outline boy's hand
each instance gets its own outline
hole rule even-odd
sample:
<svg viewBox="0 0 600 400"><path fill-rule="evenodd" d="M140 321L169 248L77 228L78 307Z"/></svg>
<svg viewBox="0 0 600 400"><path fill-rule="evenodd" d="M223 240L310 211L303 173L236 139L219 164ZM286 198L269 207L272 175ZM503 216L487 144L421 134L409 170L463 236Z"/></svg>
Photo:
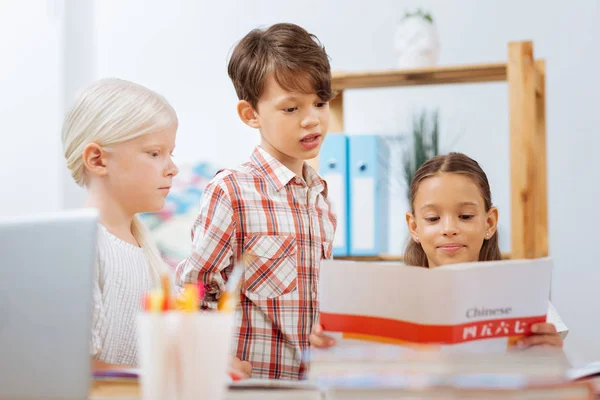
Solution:
<svg viewBox="0 0 600 400"><path fill-rule="evenodd" d="M558 334L554 325L550 323L538 323L533 325L532 326L532 335L529 336L522 339L516 344L519 349L524 349L536 346L543 346L555 348L563 348L563 341L559 334Z"/></svg>
<svg viewBox="0 0 600 400"><path fill-rule="evenodd" d="M231 368L232 369L231 374L236 376L239 379L245 379L249 378L252 372L252 366L250 362L246 361L242 361L237 357L232 357Z"/></svg>
<svg viewBox="0 0 600 400"><path fill-rule="evenodd" d="M322 333L323 331L321 324L315 324L312 329L312 331L309 337L309 341L312 346L319 348L327 348L331 347L335 345L335 339Z"/></svg>

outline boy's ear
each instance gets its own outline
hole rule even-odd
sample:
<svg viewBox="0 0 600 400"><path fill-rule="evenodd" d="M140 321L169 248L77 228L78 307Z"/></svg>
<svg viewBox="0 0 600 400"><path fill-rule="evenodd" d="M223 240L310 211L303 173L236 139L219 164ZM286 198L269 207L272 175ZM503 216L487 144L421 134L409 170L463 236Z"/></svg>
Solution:
<svg viewBox="0 0 600 400"><path fill-rule="evenodd" d="M417 230L416 218L412 212L407 212L406 215L406 221L409 232L413 240L417 240L419 236Z"/></svg>
<svg viewBox="0 0 600 400"><path fill-rule="evenodd" d="M491 207L487 214L486 225L486 233L489 233L489 237L491 237L496 233L498 221L498 209L495 207Z"/></svg>
<svg viewBox="0 0 600 400"><path fill-rule="evenodd" d="M82 156L84 165L86 169L90 173L100 176L105 176L107 173L106 161L107 156L106 152L102 147L95 143L90 143L84 148Z"/></svg>
<svg viewBox="0 0 600 400"><path fill-rule="evenodd" d="M237 110L238 114L241 120L247 125L251 127L256 129L260 128L260 122L258 118L258 114L256 113L254 109L249 102L245 100L238 101Z"/></svg>

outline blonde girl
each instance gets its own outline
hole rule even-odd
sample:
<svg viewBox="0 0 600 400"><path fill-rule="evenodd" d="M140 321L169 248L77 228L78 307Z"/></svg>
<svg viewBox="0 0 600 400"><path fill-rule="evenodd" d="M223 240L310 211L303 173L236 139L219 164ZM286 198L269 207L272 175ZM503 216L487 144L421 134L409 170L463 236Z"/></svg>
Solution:
<svg viewBox="0 0 600 400"><path fill-rule="evenodd" d="M172 159L178 123L177 115L164 97L141 85L118 79L104 79L94 83L80 92L66 116L62 132L62 142L67 166L75 182L86 189L88 195L87 206L97 208L100 216L94 289L91 352L95 368L118 366L138 366L136 326L135 322L143 294L159 283L161 275L170 272L136 214L161 210L171 187L172 179L179 172Z"/></svg>

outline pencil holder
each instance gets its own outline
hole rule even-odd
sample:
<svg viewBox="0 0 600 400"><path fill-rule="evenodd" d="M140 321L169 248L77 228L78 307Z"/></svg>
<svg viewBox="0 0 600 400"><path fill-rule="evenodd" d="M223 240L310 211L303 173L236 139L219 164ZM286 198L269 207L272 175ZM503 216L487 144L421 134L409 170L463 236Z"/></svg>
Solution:
<svg viewBox="0 0 600 400"><path fill-rule="evenodd" d="M233 335L234 313L214 312L187 312L174 311L163 313L142 313L139 317L139 328L141 391L143 400L173 399L175 400L222 399L226 391L228 380L228 371L231 355L231 344Z"/></svg>

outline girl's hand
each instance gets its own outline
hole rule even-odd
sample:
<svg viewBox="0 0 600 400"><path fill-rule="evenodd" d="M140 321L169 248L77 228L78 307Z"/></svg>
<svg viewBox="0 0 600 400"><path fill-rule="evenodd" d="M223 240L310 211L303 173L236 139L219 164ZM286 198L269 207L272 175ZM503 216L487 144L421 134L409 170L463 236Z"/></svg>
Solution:
<svg viewBox="0 0 600 400"><path fill-rule="evenodd" d="M519 349L524 349L538 346L542 346L562 349L563 345L563 341L559 334L558 334L554 325L550 323L538 323L533 325L532 326L532 335L531 335L520 340L516 345Z"/></svg>
<svg viewBox="0 0 600 400"><path fill-rule="evenodd" d="M309 337L309 341L312 346L319 348L329 348L335 345L335 339L331 337L324 334L321 324L315 324L312 329L312 331Z"/></svg>

